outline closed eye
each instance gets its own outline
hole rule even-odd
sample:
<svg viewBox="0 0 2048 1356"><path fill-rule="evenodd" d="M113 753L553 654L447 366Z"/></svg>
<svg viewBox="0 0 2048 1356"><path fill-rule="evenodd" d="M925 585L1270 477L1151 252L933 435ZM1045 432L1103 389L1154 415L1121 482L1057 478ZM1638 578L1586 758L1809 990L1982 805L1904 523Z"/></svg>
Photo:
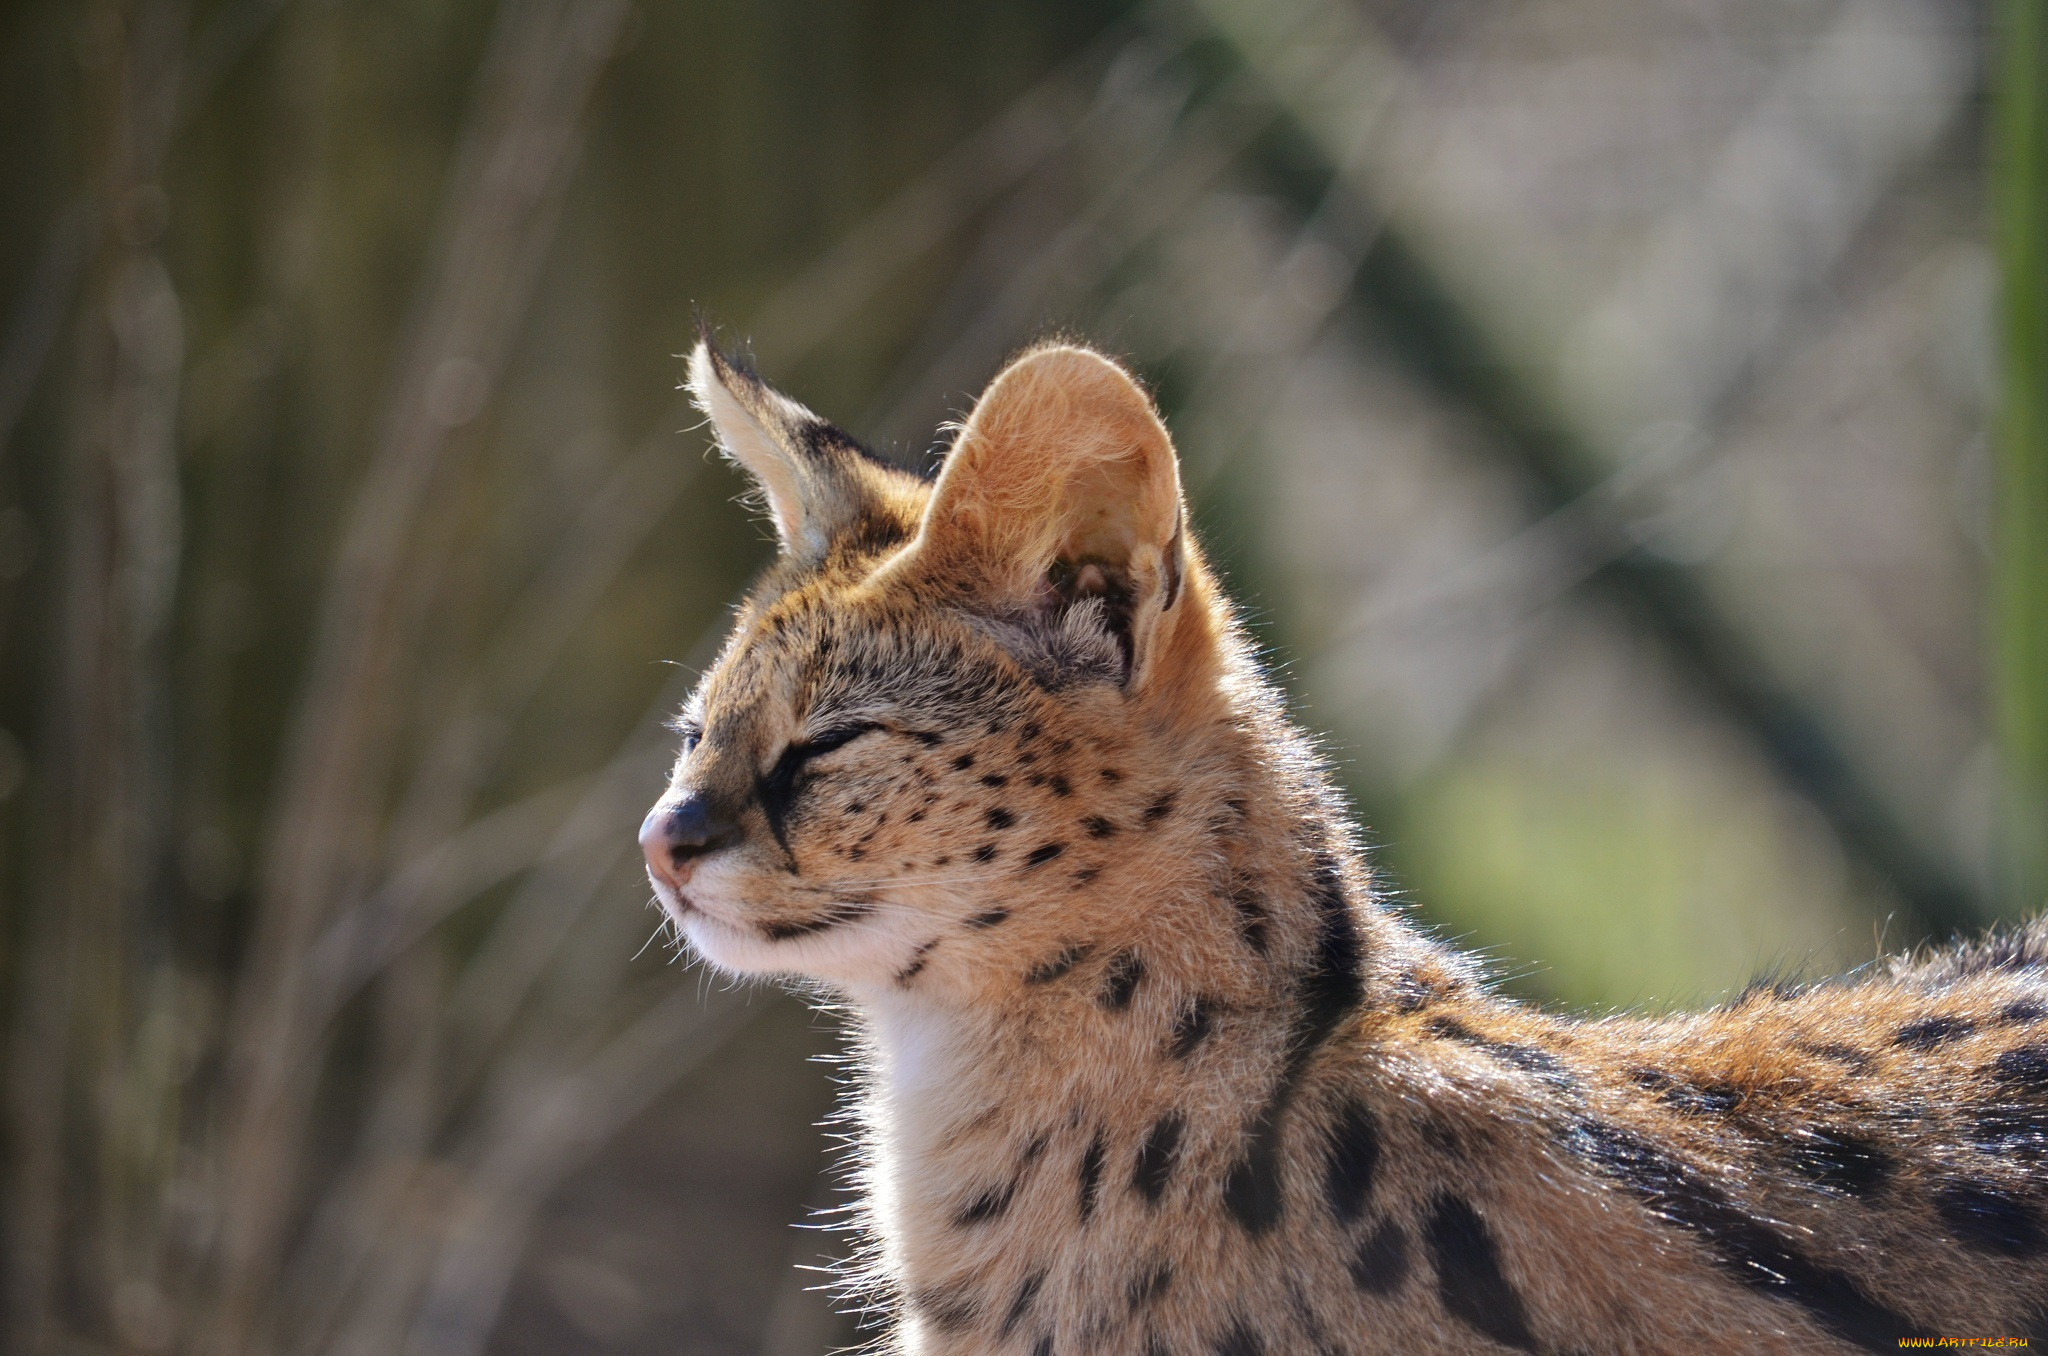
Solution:
<svg viewBox="0 0 2048 1356"><path fill-rule="evenodd" d="M841 727L785 747L775 763L757 782L757 794L773 835L787 852L784 823L794 795L798 776L810 760L844 747L860 737L884 728L872 722Z"/></svg>
<svg viewBox="0 0 2048 1356"><path fill-rule="evenodd" d="M843 727L812 738L799 745L791 745L782 756L786 758L793 753L799 753L805 759L816 757L843 747L859 737L884 728L877 724L867 723Z"/></svg>

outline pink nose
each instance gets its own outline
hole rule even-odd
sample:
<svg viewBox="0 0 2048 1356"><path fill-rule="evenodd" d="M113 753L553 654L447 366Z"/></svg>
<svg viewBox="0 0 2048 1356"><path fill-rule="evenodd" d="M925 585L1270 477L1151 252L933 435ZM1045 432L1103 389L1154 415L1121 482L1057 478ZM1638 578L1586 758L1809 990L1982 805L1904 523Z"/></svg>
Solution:
<svg viewBox="0 0 2048 1356"><path fill-rule="evenodd" d="M674 802L665 797L646 815L638 835L648 866L658 879L678 889L688 881L697 860L739 840L736 826L713 807L709 797L699 791Z"/></svg>

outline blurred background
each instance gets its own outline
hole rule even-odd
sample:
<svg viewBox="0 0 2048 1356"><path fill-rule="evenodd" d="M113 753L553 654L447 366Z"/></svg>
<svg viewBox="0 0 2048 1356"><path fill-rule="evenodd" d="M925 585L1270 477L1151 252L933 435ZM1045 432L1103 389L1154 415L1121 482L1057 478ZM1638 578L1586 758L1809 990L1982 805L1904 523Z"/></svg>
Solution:
<svg viewBox="0 0 2048 1356"><path fill-rule="evenodd" d="M1820 974L2038 908L2048 885L2048 488L2041 0L1167 0L1135 5L1037 0L16 0L0 12L0 1039L6 1098L0 1346L19 1353L818 1353L862 1338L818 1291L832 1223L836 1019L771 990L719 984L660 943L632 835L673 751L662 728L770 547L675 388L700 308L785 390L910 465L1019 344L1067 331L1126 355L1155 389L1180 442L1201 533L1367 824L1389 892L1437 932L1485 952L1511 991L1586 1012L1712 1004L1755 975Z"/></svg>

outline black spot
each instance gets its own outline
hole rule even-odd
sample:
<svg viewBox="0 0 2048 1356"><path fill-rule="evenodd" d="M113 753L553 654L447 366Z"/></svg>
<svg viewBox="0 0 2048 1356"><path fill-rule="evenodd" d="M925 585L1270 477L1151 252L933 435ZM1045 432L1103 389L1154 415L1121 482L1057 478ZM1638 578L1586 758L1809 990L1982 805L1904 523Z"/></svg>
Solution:
<svg viewBox="0 0 2048 1356"><path fill-rule="evenodd" d="M969 769L975 764L975 755L971 753L964 753L952 759L952 768L964 771Z"/></svg>
<svg viewBox="0 0 2048 1356"><path fill-rule="evenodd" d="M1847 1130L1821 1126L1807 1131L1790 1142L1785 1155L1794 1169L1826 1188L1857 1196L1867 1196L1882 1186L1892 1173L1892 1156L1875 1142Z"/></svg>
<svg viewBox="0 0 2048 1356"><path fill-rule="evenodd" d="M990 861L997 855L998 849L994 843L978 846L970 855L972 860L977 863L986 863Z"/></svg>
<svg viewBox="0 0 2048 1356"><path fill-rule="evenodd" d="M850 802L845 808L845 813L849 815L856 815L865 811L866 807L864 803L860 802Z"/></svg>
<svg viewBox="0 0 2048 1356"><path fill-rule="evenodd" d="M1367 1294L1390 1295L1401 1287L1410 1269L1410 1255L1407 1237L1396 1221L1386 1220L1361 1242L1350 1260L1349 1270L1354 1283Z"/></svg>
<svg viewBox="0 0 2048 1356"><path fill-rule="evenodd" d="M1359 1219L1369 1199L1381 1153L1378 1124L1370 1108L1356 1099L1347 1098L1339 1109L1332 1129L1325 1171L1325 1196L1335 1216L1347 1225Z"/></svg>
<svg viewBox="0 0 2048 1356"><path fill-rule="evenodd" d="M1464 1147L1457 1133L1448 1122L1436 1117L1426 1117L1420 1123L1419 1128L1423 1139L1428 1146L1447 1157L1460 1158L1464 1157Z"/></svg>
<svg viewBox="0 0 2048 1356"><path fill-rule="evenodd" d="M940 939L934 939L921 945L914 951L908 964L894 976L895 982L900 986L906 986L920 974L927 964L929 955L939 944Z"/></svg>
<svg viewBox="0 0 2048 1356"><path fill-rule="evenodd" d="M1745 1098L1741 1090L1725 1084L1696 1085L1688 1082L1675 1081L1661 1095L1661 1100L1682 1113L1702 1116L1723 1114L1737 1108Z"/></svg>
<svg viewBox="0 0 2048 1356"><path fill-rule="evenodd" d="M1027 722L1019 729L1017 740L1020 747L1034 741L1042 733L1041 728L1036 722Z"/></svg>
<svg viewBox="0 0 2048 1356"><path fill-rule="evenodd" d="M1258 1336L1242 1318L1235 1318L1231 1326L1214 1344L1215 1356L1264 1356L1264 1345Z"/></svg>
<svg viewBox="0 0 2048 1356"><path fill-rule="evenodd" d="M923 822L926 817L926 812L922 809L912 811L907 817L908 822L914 823Z"/></svg>
<svg viewBox="0 0 2048 1356"><path fill-rule="evenodd" d="M1287 1282L1289 1306L1296 1324L1313 1348L1313 1356L1344 1356L1328 1342L1327 1334L1298 1277L1289 1275Z"/></svg>
<svg viewBox="0 0 2048 1356"><path fill-rule="evenodd" d="M1108 768L1100 769L1099 775L1102 780L1109 783L1116 783L1122 781L1122 775L1119 771Z"/></svg>
<svg viewBox="0 0 2048 1356"><path fill-rule="evenodd" d="M1976 1030L1976 1023L1966 1018L1947 1016L1935 1016L1914 1021L1903 1026L1894 1034L1893 1043L1902 1048L1925 1050L1967 1036Z"/></svg>
<svg viewBox="0 0 2048 1356"><path fill-rule="evenodd" d="M1820 1325L1846 1341L1872 1349L1893 1347L1899 1337L1921 1335L1909 1320L1867 1296L1850 1276L1818 1263L1803 1254L1767 1224L1747 1214L1706 1175L1622 1127L1586 1119L1566 1135L1571 1146L1603 1172L1625 1185L1657 1216L1702 1238L1724 1270L1740 1283L1764 1295L1798 1304L1809 1312Z"/></svg>
<svg viewBox="0 0 2048 1356"><path fill-rule="evenodd" d="M1837 1043L1808 1043L1795 1047L1805 1052L1845 1066L1859 1073L1868 1073L1875 1063L1871 1055L1848 1045Z"/></svg>
<svg viewBox="0 0 2048 1356"><path fill-rule="evenodd" d="M991 928L1004 922L1010 917L1010 911L1007 907L997 906L967 919L967 925L972 928L981 929Z"/></svg>
<svg viewBox="0 0 2048 1356"><path fill-rule="evenodd" d="M1042 1269L1031 1274L1021 1283L999 1328L998 1337L1006 1337L1011 1333L1029 1310L1046 1279L1047 1273Z"/></svg>
<svg viewBox="0 0 2048 1356"><path fill-rule="evenodd" d="M1006 1212L1013 1200L1017 1189L1017 1183L1013 1182L988 1188L976 1196L957 1212L954 1224L963 1227L984 1223L997 1218Z"/></svg>
<svg viewBox="0 0 2048 1356"><path fill-rule="evenodd" d="M1405 1014L1417 1013L1439 996L1434 986L1421 973L1409 971L1397 976L1393 986L1396 1011Z"/></svg>
<svg viewBox="0 0 2048 1356"><path fill-rule="evenodd" d="M1000 789L1006 786L1008 781L1006 776L998 774L986 774L979 779L982 784L993 789Z"/></svg>
<svg viewBox="0 0 2048 1356"><path fill-rule="evenodd" d="M1244 1157L1233 1166L1224 1183L1224 1202L1233 1217L1249 1234L1258 1235L1272 1227L1280 1217L1284 1205L1280 1180L1277 1141L1278 1117L1263 1116L1254 1124L1250 1145Z"/></svg>
<svg viewBox="0 0 2048 1356"><path fill-rule="evenodd" d="M1214 1009L1211 1001L1197 996L1177 1013L1171 1033L1170 1054L1175 1060L1186 1060L1210 1033L1213 1025Z"/></svg>
<svg viewBox="0 0 2048 1356"><path fill-rule="evenodd" d="M2048 1244L2040 1219L2027 1204L1988 1182L1958 1181L1942 1188L1935 1196L1936 1211L1964 1245L1977 1250L2012 1257L2031 1257L2040 1254Z"/></svg>
<svg viewBox="0 0 2048 1356"><path fill-rule="evenodd" d="M1054 795L1063 798L1071 795L1071 789L1070 785L1065 777L1056 774L1048 778L1047 785Z"/></svg>
<svg viewBox="0 0 2048 1356"><path fill-rule="evenodd" d="M1160 1299L1170 1287L1173 1277L1171 1265L1163 1261L1154 1264L1132 1278L1127 1291L1130 1309L1134 1312Z"/></svg>
<svg viewBox="0 0 2048 1356"><path fill-rule="evenodd" d="M1511 1067L1537 1075L1554 1086L1569 1088L1574 1081L1561 1062L1548 1052L1527 1045L1486 1037L1475 1032L1456 1019L1448 1016L1431 1018L1425 1028L1443 1038L1468 1045Z"/></svg>
<svg viewBox="0 0 2048 1356"><path fill-rule="evenodd" d="M2036 1097L2023 1100L2001 1101L1978 1111L1975 1122L1978 1145L1981 1151L2000 1157L2011 1157L2030 1164L2048 1157L2048 1106Z"/></svg>
<svg viewBox="0 0 2048 1356"><path fill-rule="evenodd" d="M1129 1005L1144 974L1142 958L1131 952L1119 953L1110 963L1099 1000L1103 1007L1113 1011L1124 1009Z"/></svg>
<svg viewBox="0 0 2048 1356"><path fill-rule="evenodd" d="M1116 825L1109 820L1099 815L1091 815L1079 821L1090 837L1100 839L1113 835L1117 830Z"/></svg>
<svg viewBox="0 0 2048 1356"><path fill-rule="evenodd" d="M2010 1048L2000 1053L1987 1069L1993 1079L2013 1090L2048 1095L2048 1044L2032 1043Z"/></svg>
<svg viewBox="0 0 2048 1356"><path fill-rule="evenodd" d="M1232 892L1231 901L1236 912L1239 935L1255 954L1265 955L1268 947L1269 916L1264 902L1248 885Z"/></svg>
<svg viewBox="0 0 2048 1356"><path fill-rule="evenodd" d="M1025 869L1035 868L1060 856L1065 850L1066 844L1055 842L1042 845L1032 850L1025 859Z"/></svg>
<svg viewBox="0 0 2048 1356"><path fill-rule="evenodd" d="M1480 1215L1466 1202L1453 1196L1439 1196L1425 1225L1425 1237L1436 1270L1440 1300L1448 1314L1504 1346L1532 1352L1537 1350L1522 1300L1502 1272L1497 1246Z"/></svg>
<svg viewBox="0 0 2048 1356"><path fill-rule="evenodd" d="M1078 1200L1080 1217L1084 1222L1091 1218L1096 1203L1104 1160L1103 1133L1099 1128L1081 1155L1078 1177Z"/></svg>
<svg viewBox="0 0 2048 1356"><path fill-rule="evenodd" d="M1092 882L1100 873L1100 867L1085 867L1073 873L1072 877L1074 888L1079 889Z"/></svg>
<svg viewBox="0 0 2048 1356"><path fill-rule="evenodd" d="M773 941L783 941L814 934L869 917L874 912L873 905L856 901L841 901L833 904L819 914L807 919L762 924L761 932Z"/></svg>
<svg viewBox="0 0 2048 1356"><path fill-rule="evenodd" d="M1088 954L1089 948L1084 945L1069 945L1056 955L1026 973L1025 982L1029 984L1040 985L1052 982L1066 975Z"/></svg>
<svg viewBox="0 0 2048 1356"><path fill-rule="evenodd" d="M1289 1036L1287 1059L1275 1088L1252 1124L1246 1153L1227 1176L1224 1188L1225 1205L1241 1226L1256 1236L1276 1223L1283 1207L1278 1161L1278 1147L1282 1124L1311 1058L1361 996L1361 944L1345 894L1339 864L1327 854L1318 861L1311 887L1319 923L1313 961L1296 982L1297 1015Z"/></svg>
<svg viewBox="0 0 2048 1356"><path fill-rule="evenodd" d="M965 1282L929 1287L913 1292L910 1297L911 1306L924 1318L941 1331L957 1333L970 1328L980 1316L980 1308Z"/></svg>
<svg viewBox="0 0 2048 1356"><path fill-rule="evenodd" d="M1041 1335L1032 1348L1032 1356L1053 1356L1054 1350L1054 1339L1051 1334Z"/></svg>
<svg viewBox="0 0 2048 1356"><path fill-rule="evenodd" d="M991 830L1006 830L1015 823L1014 817L1007 809L999 808L993 808L986 813L985 822Z"/></svg>
<svg viewBox="0 0 2048 1356"><path fill-rule="evenodd" d="M1170 611L1177 601L1182 581L1183 532L1184 522L1182 515L1177 515L1175 531L1163 554L1162 565L1163 584L1161 610Z"/></svg>
<svg viewBox="0 0 2048 1356"><path fill-rule="evenodd" d="M1721 1006L1725 1009L1738 1009L1764 999L1782 1002L1799 997L1805 991L1801 984L1791 981L1761 977L1752 980L1731 1000Z"/></svg>
<svg viewBox="0 0 2048 1356"><path fill-rule="evenodd" d="M913 730L903 732L927 747L936 747L944 742L943 737L936 732Z"/></svg>
<svg viewBox="0 0 2048 1356"><path fill-rule="evenodd" d="M1313 892L1318 924L1313 965L1298 984L1302 1011L1294 1034L1295 1058L1303 1062L1335 1028L1342 1016L1357 1004L1361 991L1360 967L1362 947L1335 862L1326 860L1318 866Z"/></svg>
<svg viewBox="0 0 2048 1356"><path fill-rule="evenodd" d="M1174 792L1169 791L1161 795L1145 808L1143 815L1144 821L1149 824L1157 823L1167 817L1173 810L1176 797Z"/></svg>
<svg viewBox="0 0 2048 1356"><path fill-rule="evenodd" d="M1156 1204L1166 1188L1184 1128L1180 1115L1169 1113L1155 1122L1139 1149L1133 1167L1131 1184L1150 1204Z"/></svg>
<svg viewBox="0 0 2048 1356"><path fill-rule="evenodd" d="M2010 1024L2029 1024L2040 1021L2044 1016L2048 1016L2048 1006L2032 999L2022 999L2011 1003L2001 1010L2000 1017L2003 1022Z"/></svg>

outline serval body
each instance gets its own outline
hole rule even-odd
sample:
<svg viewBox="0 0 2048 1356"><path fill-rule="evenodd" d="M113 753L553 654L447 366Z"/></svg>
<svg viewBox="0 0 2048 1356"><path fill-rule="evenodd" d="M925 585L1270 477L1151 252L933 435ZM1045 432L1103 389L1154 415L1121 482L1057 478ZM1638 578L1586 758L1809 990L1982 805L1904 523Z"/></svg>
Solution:
<svg viewBox="0 0 2048 1356"><path fill-rule="evenodd" d="M1849 982L1758 990L1717 1011L1658 1019L1562 1020L1487 992L1470 965L1382 905L1328 778L1266 681L1185 524L1173 447L1148 398L1117 365L1082 348L1045 346L1016 359L986 390L932 483L886 465L706 344L692 358L692 384L726 451L759 482L782 552L738 614L733 637L682 715L683 753L641 836L659 898L698 953L729 972L802 976L843 998L861 1032L863 1171L874 1283L900 1302L892 1351L1159 1356L1403 1352L1802 1352L1895 1349L1901 1336L2038 1334L2048 1329L2048 933L2038 928Z"/></svg>

